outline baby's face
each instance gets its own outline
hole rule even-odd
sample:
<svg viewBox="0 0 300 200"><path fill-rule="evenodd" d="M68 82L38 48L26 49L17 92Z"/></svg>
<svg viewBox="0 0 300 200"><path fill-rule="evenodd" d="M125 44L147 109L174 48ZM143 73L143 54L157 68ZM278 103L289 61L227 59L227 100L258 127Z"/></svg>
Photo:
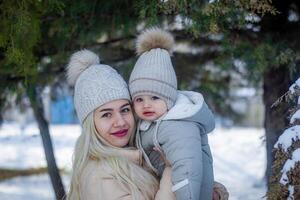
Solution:
<svg viewBox="0 0 300 200"><path fill-rule="evenodd" d="M138 95L140 96L136 96L133 100L133 103L135 111L139 118L140 118L147 121L153 121L157 119L167 112L167 105L165 101L156 96L146 95Z"/></svg>

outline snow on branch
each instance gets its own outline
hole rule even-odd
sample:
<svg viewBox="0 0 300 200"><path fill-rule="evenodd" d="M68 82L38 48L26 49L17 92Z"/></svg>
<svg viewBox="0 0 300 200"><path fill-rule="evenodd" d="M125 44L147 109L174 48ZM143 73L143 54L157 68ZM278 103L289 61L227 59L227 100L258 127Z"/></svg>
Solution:
<svg viewBox="0 0 300 200"><path fill-rule="evenodd" d="M300 195L300 175L299 177L300 171L300 108L300 77L294 84L292 84L287 92L279 98L276 101L271 107L276 106L284 100L289 103L290 107L289 115L291 116L290 121L290 127L286 129L278 139L274 146L275 159L272 167L273 171L270 180L271 186L268 192L268 199L272 200L279 199L285 199L290 200L299 199Z"/></svg>
<svg viewBox="0 0 300 200"><path fill-rule="evenodd" d="M280 181L281 184L285 185L290 182L289 181L287 174L292 169L295 167L296 163L300 161L300 149L298 149L294 151L292 155L292 158L287 160L284 165L281 171L282 173L282 175Z"/></svg>
<svg viewBox="0 0 300 200"><path fill-rule="evenodd" d="M300 92L300 76L295 82L295 83L290 86L289 91L288 91L276 100L271 106L271 108L278 106L283 100L287 101L292 99L296 96L299 96ZM298 104L300 104L300 96L298 99Z"/></svg>
<svg viewBox="0 0 300 200"><path fill-rule="evenodd" d="M290 90L292 94L295 93L295 90L300 88L300 78L299 78L295 81L294 85L293 83L291 87L290 85L289 92Z"/></svg>
<svg viewBox="0 0 300 200"><path fill-rule="evenodd" d="M274 148L276 148L278 149L280 145L282 149L286 151L292 145L293 141L300 140L300 125L296 125L294 126L289 128L284 131L282 135L281 135L276 143L275 142Z"/></svg>
<svg viewBox="0 0 300 200"><path fill-rule="evenodd" d="M300 119L300 110L297 110L292 116L290 120L290 124L293 124L295 121Z"/></svg>

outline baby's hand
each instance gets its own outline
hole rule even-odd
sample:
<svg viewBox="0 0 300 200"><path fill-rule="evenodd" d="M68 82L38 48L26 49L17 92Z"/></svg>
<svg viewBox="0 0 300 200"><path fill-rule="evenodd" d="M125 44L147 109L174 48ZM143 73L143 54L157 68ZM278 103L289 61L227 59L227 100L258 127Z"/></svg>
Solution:
<svg viewBox="0 0 300 200"><path fill-rule="evenodd" d="M161 149L157 147L153 147L153 150L159 153L160 155L161 160L165 163L165 167L170 167L171 165L169 161L167 159L164 153Z"/></svg>

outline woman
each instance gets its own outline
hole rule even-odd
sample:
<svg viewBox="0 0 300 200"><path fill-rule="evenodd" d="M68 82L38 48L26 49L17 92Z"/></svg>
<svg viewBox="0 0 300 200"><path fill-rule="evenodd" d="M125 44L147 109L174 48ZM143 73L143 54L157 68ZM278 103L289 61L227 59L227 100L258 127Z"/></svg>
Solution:
<svg viewBox="0 0 300 200"><path fill-rule="evenodd" d="M92 52L87 50L83 50L73 54L70 60L67 73L69 82L74 85L74 102L76 111L82 127L82 133L76 143L74 155L73 171L71 181L70 191L67 199L71 200L122 199L134 199L138 200L149 199L175 199L171 190L170 168L166 168L159 185L156 177L148 170L141 167L142 159L141 153L133 148L133 134L135 127L135 123L132 110L130 104L130 96L125 82L119 74L108 65L99 64L99 57Z"/></svg>

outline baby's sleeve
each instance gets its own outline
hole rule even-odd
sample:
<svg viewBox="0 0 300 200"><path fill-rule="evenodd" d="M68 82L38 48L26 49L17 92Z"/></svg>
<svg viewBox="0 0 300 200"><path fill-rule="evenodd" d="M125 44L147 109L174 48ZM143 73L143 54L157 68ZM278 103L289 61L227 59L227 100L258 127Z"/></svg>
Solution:
<svg viewBox="0 0 300 200"><path fill-rule="evenodd" d="M165 154L167 159L170 163L172 167L172 181L173 185L172 189L175 193L177 200L191 199L196 200L200 199L200 190L202 182L203 169L202 158L202 154L201 137L199 127L195 123L186 121L167 121L166 124L159 129L158 135L158 139Z"/></svg>

